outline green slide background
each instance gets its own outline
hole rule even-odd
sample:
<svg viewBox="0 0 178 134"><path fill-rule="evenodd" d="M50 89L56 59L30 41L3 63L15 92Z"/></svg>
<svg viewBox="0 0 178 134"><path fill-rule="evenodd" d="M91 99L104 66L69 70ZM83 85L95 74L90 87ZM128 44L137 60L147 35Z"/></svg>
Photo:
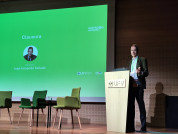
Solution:
<svg viewBox="0 0 178 134"><path fill-rule="evenodd" d="M11 13L0 14L0 44L1 48L0 65L0 91L12 90L15 97L24 96L32 96L35 89L36 90L48 90L47 96L65 96L71 94L71 89L75 87L81 87L81 97L105 97L104 78L104 73L106 70L107 38L107 5L100 5L98 6L78 7L72 8L58 9L35 11ZM34 46L38 49L38 54L36 59L32 61L26 61L23 56L24 49L29 46ZM35 39L22 39L22 35L34 36L41 35L41 38ZM34 69L28 70L20 68L27 68L30 67L44 67L47 69ZM88 27L92 27L93 31L88 31ZM97 29L100 25L101 27ZM14 68L19 68L18 70Z"/></svg>

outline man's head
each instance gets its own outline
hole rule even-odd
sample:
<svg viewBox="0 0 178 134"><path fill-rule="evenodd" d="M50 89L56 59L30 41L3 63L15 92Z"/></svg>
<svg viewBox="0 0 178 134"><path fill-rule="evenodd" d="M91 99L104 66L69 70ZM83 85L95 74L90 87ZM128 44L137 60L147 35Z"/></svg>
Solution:
<svg viewBox="0 0 178 134"><path fill-rule="evenodd" d="M33 47L29 47L28 50L28 56L31 56L33 53Z"/></svg>
<svg viewBox="0 0 178 134"><path fill-rule="evenodd" d="M136 44L132 44L131 49L131 55L132 57L136 57L138 54L138 46Z"/></svg>

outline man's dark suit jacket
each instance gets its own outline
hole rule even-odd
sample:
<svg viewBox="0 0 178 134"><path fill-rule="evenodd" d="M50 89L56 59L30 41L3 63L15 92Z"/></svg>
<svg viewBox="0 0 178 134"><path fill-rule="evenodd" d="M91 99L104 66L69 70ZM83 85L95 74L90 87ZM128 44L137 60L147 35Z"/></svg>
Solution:
<svg viewBox="0 0 178 134"><path fill-rule="evenodd" d="M144 89L146 89L146 82L145 77L147 77L149 73L148 70L147 59L143 57L139 57L138 55L138 58L136 68L138 69L139 66L141 69L141 73L139 76L137 73L139 84L140 82L140 86ZM129 69L131 69L132 60L131 60L129 65Z"/></svg>
<svg viewBox="0 0 178 134"><path fill-rule="evenodd" d="M31 61L35 59L37 56L36 55L32 55L30 56L31 60ZM28 61L30 61L28 58L28 54L23 57Z"/></svg>

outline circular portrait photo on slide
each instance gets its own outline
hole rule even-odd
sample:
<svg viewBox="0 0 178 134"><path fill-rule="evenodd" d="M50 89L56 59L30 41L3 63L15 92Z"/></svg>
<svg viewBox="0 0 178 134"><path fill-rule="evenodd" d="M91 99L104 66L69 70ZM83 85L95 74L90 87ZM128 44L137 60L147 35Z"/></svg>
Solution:
<svg viewBox="0 0 178 134"><path fill-rule="evenodd" d="M32 61L35 60L38 54L38 51L36 47L34 46L27 46L24 51L23 54L24 58L28 61Z"/></svg>

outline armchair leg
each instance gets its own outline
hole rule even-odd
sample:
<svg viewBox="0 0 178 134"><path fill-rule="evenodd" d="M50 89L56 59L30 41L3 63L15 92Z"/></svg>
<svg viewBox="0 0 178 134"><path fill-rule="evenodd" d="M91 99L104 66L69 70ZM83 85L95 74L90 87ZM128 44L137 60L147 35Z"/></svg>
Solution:
<svg viewBox="0 0 178 134"><path fill-rule="evenodd" d="M19 123L21 119L24 109L23 107L22 110L22 111L19 118L18 123L18 127L19 125Z"/></svg>
<svg viewBox="0 0 178 134"><path fill-rule="evenodd" d="M32 122L34 126L34 109L32 109Z"/></svg>
<svg viewBox="0 0 178 134"><path fill-rule="evenodd" d="M61 109L60 112L59 124L58 129L62 128L61 127L61 123L63 111L63 109Z"/></svg>
<svg viewBox="0 0 178 134"><path fill-rule="evenodd" d="M33 114L33 109L31 109L30 118L30 128L32 126Z"/></svg>
<svg viewBox="0 0 178 134"><path fill-rule="evenodd" d="M36 127L38 127L38 123L39 113L39 109L37 109L37 116Z"/></svg>
<svg viewBox="0 0 178 134"><path fill-rule="evenodd" d="M10 120L11 125L12 124L10 112L9 108L7 108Z"/></svg>
<svg viewBox="0 0 178 134"><path fill-rule="evenodd" d="M78 118L78 123L79 121L80 130L81 128L82 130L81 125L79 114L78 109L76 109L77 114Z"/></svg>
<svg viewBox="0 0 178 134"><path fill-rule="evenodd" d="M43 109L41 109L43 116L43 117L45 120L45 127L46 125L46 120L45 115Z"/></svg>
<svg viewBox="0 0 178 134"><path fill-rule="evenodd" d="M58 112L58 109L56 109L56 112L53 123L53 129L55 124L55 123Z"/></svg>
<svg viewBox="0 0 178 134"><path fill-rule="evenodd" d="M74 129L74 125L73 116L73 111L71 109L71 113L72 125L73 129Z"/></svg>

